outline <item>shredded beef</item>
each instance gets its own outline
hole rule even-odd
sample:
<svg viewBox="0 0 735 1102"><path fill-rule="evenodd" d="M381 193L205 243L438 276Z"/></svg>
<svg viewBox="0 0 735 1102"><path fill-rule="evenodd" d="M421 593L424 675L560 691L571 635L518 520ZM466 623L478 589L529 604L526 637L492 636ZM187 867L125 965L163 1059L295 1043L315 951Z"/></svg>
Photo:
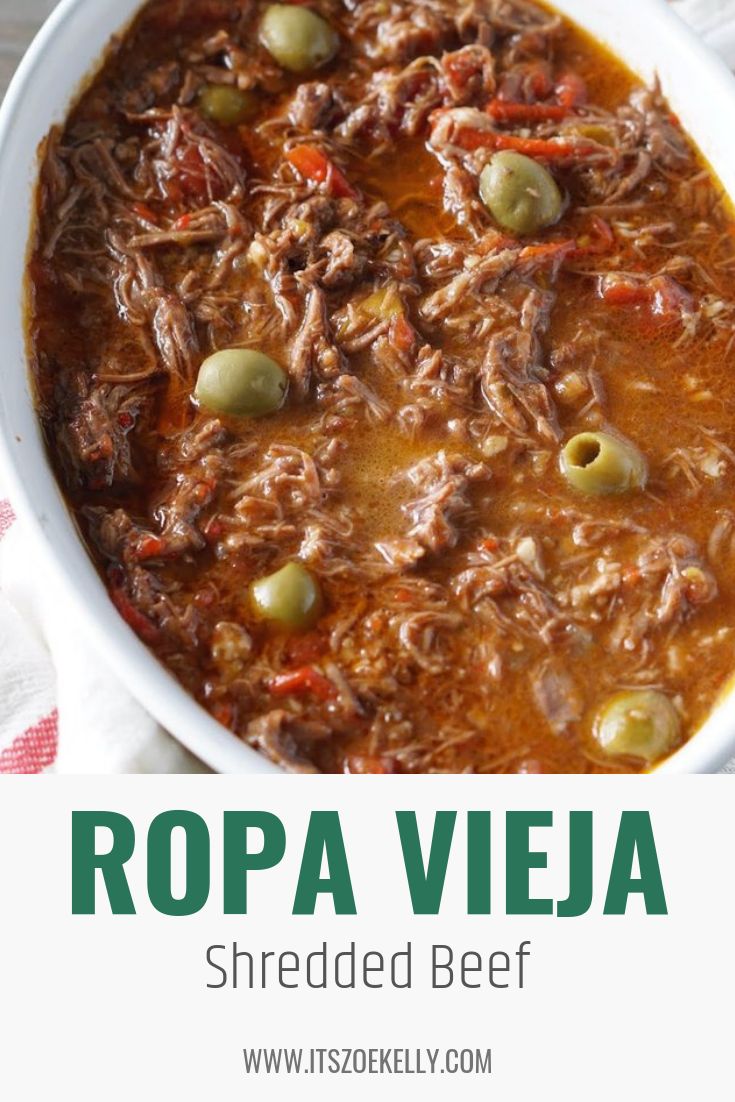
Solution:
<svg viewBox="0 0 735 1102"><path fill-rule="evenodd" d="M532 0L310 0L309 7L336 29L341 47L329 63L303 75L283 70L258 36L261 0L158 0L145 6L65 122L45 140L38 200L38 237L30 264L32 349L41 416L60 478L120 614L212 715L242 739L291 772L584 772L639 768L639 763L607 758L595 738L595 717L612 695L644 688L667 693L690 735L712 708L735 658L735 454L732 428L735 237L720 194L657 87L644 89L570 25ZM289 380L282 408L260 417L213 415L197 399L196 382L203 361L216 350L258 349L281 365ZM502 149L524 154L553 175L562 201L555 221L525 234L512 234L482 200L479 176ZM627 493L589 494L567 480L563 448L580 433L608 433L643 452L649 482ZM291 562L308 571L320 593L318 616L297 633L261 619L251 587ZM204 109L223 92L234 115ZM587 84L582 74L602 66L610 79Z"/></svg>

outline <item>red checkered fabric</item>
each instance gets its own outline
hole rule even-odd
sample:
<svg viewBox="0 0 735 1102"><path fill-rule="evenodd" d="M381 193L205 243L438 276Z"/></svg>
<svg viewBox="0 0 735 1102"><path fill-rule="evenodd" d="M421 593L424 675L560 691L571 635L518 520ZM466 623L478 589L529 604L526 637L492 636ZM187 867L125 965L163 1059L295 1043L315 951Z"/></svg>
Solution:
<svg viewBox="0 0 735 1102"><path fill-rule="evenodd" d="M39 774L52 766L56 758L58 745L58 714L55 709L49 714L42 716L31 725L3 739L3 743L0 747L0 774ZM0 541L4 538L15 522L15 514L8 500L0 500Z"/></svg>
<svg viewBox="0 0 735 1102"><path fill-rule="evenodd" d="M53 765L56 758L58 746L58 713L55 709L51 714L45 717L20 735L0 753L0 774L40 774Z"/></svg>

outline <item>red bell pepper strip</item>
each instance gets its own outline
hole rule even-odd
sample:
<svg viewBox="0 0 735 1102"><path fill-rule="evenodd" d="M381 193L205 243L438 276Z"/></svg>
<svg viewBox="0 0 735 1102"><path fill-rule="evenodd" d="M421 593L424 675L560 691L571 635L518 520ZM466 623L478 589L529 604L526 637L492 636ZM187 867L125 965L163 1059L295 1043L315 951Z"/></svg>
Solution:
<svg viewBox="0 0 735 1102"><path fill-rule="evenodd" d="M581 106L586 103L588 94L586 82L577 74L573 72L567 72L560 77L555 89L556 96L560 105L568 110Z"/></svg>
<svg viewBox="0 0 735 1102"><path fill-rule="evenodd" d="M551 263L583 259L590 256L605 254L613 249L615 240L612 230L608 224L599 217L595 217L592 222L598 238L590 240L585 244L581 244L579 239L562 239L524 247L520 253L520 261L543 262L547 261Z"/></svg>
<svg viewBox="0 0 735 1102"><path fill-rule="evenodd" d="M650 286L644 283L638 284L629 283L624 281L617 281L604 287L600 295L608 305L623 306L650 304L652 300L652 292Z"/></svg>
<svg viewBox="0 0 735 1102"><path fill-rule="evenodd" d="M280 675L272 679L268 684L269 691L275 696L286 696L304 693L310 693L325 701L336 697L336 688L332 682L312 667L305 667L298 670Z"/></svg>
<svg viewBox="0 0 735 1102"><path fill-rule="evenodd" d="M471 81L480 74L482 62L473 53L461 48L456 52L445 54L440 63L445 72L450 89L453 93L463 93ZM426 72L426 76L432 77Z"/></svg>
<svg viewBox="0 0 735 1102"><path fill-rule="evenodd" d="M153 224L157 224L158 222L157 216L151 208L142 202L135 202L131 208L136 215L146 221Z"/></svg>
<svg viewBox="0 0 735 1102"><path fill-rule="evenodd" d="M547 140L521 137L489 130L482 130L466 127L460 128L454 140L457 145L470 152L485 148L496 150L513 150L531 157L549 160L588 156L596 151L595 147L576 142Z"/></svg>
<svg viewBox="0 0 735 1102"><path fill-rule="evenodd" d="M567 72L560 77L555 87L556 103L534 102L527 103L507 99L502 95L490 101L486 109L488 114L497 121L506 122L519 121L524 122L561 121L587 102L587 87L585 81L575 73ZM552 91L547 78L532 89L539 102Z"/></svg>
<svg viewBox="0 0 735 1102"><path fill-rule="evenodd" d="M553 241L537 245L525 246L521 251L519 257L521 262L530 261L538 263L549 262L561 262L569 258L576 250L576 241L572 239Z"/></svg>
<svg viewBox="0 0 735 1102"><path fill-rule="evenodd" d="M143 562L152 559L163 557L166 551L166 544L164 540L156 536L150 535L146 535L138 542L133 551L131 556L135 562Z"/></svg>
<svg viewBox="0 0 735 1102"><path fill-rule="evenodd" d="M328 192L335 198L356 198L356 192L340 169L317 147L309 145L299 145L294 147L286 153L286 159L305 179L317 183L326 183Z"/></svg>
<svg viewBox="0 0 735 1102"><path fill-rule="evenodd" d="M136 608L122 587L114 586L110 591L111 599L121 616L132 630L146 643L150 645L155 644L160 638L160 630L147 617Z"/></svg>
<svg viewBox="0 0 735 1102"><path fill-rule="evenodd" d="M623 277L601 281L600 296L606 304L616 306L649 306L652 315L666 321L677 320L690 313L694 308L694 301L690 292L670 276L657 276L647 282L638 283Z"/></svg>

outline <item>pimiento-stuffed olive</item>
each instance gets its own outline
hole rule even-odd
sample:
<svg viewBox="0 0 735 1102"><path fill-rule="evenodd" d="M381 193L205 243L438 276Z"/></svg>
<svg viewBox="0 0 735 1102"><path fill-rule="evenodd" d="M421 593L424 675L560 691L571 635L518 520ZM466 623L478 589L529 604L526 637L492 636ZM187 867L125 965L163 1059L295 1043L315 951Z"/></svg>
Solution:
<svg viewBox="0 0 735 1102"><path fill-rule="evenodd" d="M585 432L572 437L563 449L561 456L561 466L563 474L574 489L587 494L600 495L620 493L645 487L647 477L647 466L644 458L635 446L627 440L601 432Z"/></svg>
<svg viewBox="0 0 735 1102"><path fill-rule="evenodd" d="M534 233L557 222L561 216L563 208L562 194L554 178L548 170L534 159L514 151L506 150L496 153L482 171L480 178L480 194L483 202L496 221L504 228L516 235L525 235Z"/></svg>
<svg viewBox="0 0 735 1102"><path fill-rule="evenodd" d="M612 756L625 756L638 758L650 764L670 753L679 739L681 726L678 712L667 696L655 690L637 690L617 694L606 703L598 715L594 728L594 737L605 754Z"/></svg>
<svg viewBox="0 0 735 1102"><path fill-rule="evenodd" d="M261 42L278 63L287 70L298 73L318 68L332 59L339 49L339 36L326 20L310 9L293 4L275 4L268 7L260 24L260 36Z"/></svg>
<svg viewBox="0 0 735 1102"><path fill-rule="evenodd" d="M199 93L197 102L201 113L210 119L224 126L234 126L242 122L257 110L257 101L253 94L230 85L209 84L203 87Z"/></svg>
<svg viewBox="0 0 735 1102"><path fill-rule="evenodd" d="M279 571L253 583L250 592L252 605L258 617L292 630L303 630L314 624L323 610L323 599L319 583L301 563L289 563Z"/></svg>
<svg viewBox="0 0 735 1102"><path fill-rule="evenodd" d="M195 397L200 406L216 413L244 416L263 416L277 411L283 405L288 385L287 375L277 363L262 353L254 350L239 348L219 351L204 361L200 370L195 391Z"/></svg>

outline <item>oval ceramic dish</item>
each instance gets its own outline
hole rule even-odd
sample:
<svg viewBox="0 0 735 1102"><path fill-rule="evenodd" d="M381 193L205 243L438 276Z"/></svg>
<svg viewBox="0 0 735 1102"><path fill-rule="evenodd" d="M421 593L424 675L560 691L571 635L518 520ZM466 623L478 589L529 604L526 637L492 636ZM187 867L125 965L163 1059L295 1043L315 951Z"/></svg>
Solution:
<svg viewBox="0 0 735 1102"><path fill-rule="evenodd" d="M50 467L34 409L26 365L24 291L26 257L31 230L38 146L53 124L61 122L86 76L93 70L111 37L125 27L140 5L140 0L62 0L36 39L15 76L0 114L0 204L4 226L0 268L0 331L2 335L3 369L0 385L0 450L15 505L38 546L43 568L51 573L71 602L91 643L105 656L132 694L193 753L218 772L271 773L278 769L215 722L158 663L116 612L77 532ZM735 80L728 70L672 12L664 0L559 0L556 7L607 45L648 83L657 75L674 111L713 167L729 195L735 198L735 158L732 153L732 119L735 115ZM656 771L667 773L714 772L735 753L735 687L694 737Z"/></svg>

